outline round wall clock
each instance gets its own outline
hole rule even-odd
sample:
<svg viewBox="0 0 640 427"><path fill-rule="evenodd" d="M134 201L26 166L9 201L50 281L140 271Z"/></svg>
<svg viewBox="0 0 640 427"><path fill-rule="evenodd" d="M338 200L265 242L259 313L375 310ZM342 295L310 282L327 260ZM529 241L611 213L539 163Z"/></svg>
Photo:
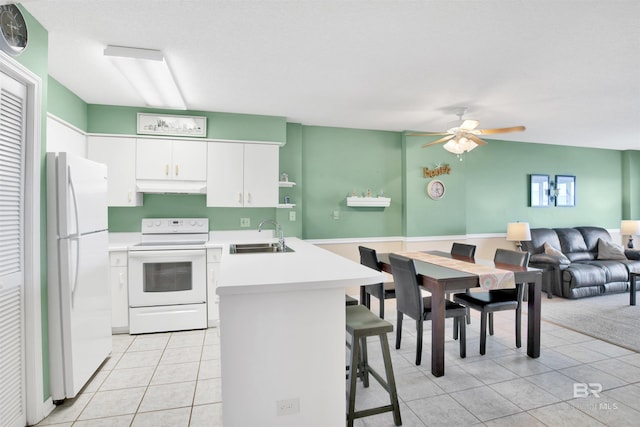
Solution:
<svg viewBox="0 0 640 427"><path fill-rule="evenodd" d="M27 46L28 40L28 33L26 23L22 14L16 5L12 4L0 5L0 49L13 56L21 54Z"/></svg>
<svg viewBox="0 0 640 427"><path fill-rule="evenodd" d="M429 197L435 200L439 200L444 196L445 192L445 187L443 182L439 180L434 179L429 182L427 186L427 193Z"/></svg>

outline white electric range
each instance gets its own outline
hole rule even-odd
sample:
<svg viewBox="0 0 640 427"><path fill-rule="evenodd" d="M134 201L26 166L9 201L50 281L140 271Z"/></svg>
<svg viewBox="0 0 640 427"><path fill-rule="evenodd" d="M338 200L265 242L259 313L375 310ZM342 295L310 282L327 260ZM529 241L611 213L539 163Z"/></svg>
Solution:
<svg viewBox="0 0 640 427"><path fill-rule="evenodd" d="M141 243L128 247L129 319L130 334L135 334L207 328L207 306L206 245L209 234L208 218L150 218L141 220Z"/></svg>

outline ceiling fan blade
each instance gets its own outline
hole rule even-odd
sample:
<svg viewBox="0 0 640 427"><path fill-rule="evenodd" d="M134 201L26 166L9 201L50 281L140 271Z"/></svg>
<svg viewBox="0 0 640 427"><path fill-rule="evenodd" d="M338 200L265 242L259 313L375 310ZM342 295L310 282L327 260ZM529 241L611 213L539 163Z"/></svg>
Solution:
<svg viewBox="0 0 640 427"><path fill-rule="evenodd" d="M475 120L467 119L463 121L463 122L459 127L460 130L464 130L466 131L475 129L479 124L479 121Z"/></svg>
<svg viewBox="0 0 640 427"><path fill-rule="evenodd" d="M465 134L465 137L469 139L478 145L478 146L487 145L487 142L483 140L472 134Z"/></svg>
<svg viewBox="0 0 640 427"><path fill-rule="evenodd" d="M524 131L526 128L523 126L515 126L513 127L502 128L486 129L481 129L476 131L477 134L486 135L491 134L506 133L511 132Z"/></svg>
<svg viewBox="0 0 640 427"><path fill-rule="evenodd" d="M448 132L433 132L419 133L415 133L411 132L413 133L407 133L406 136L435 136L450 135L450 133Z"/></svg>
<svg viewBox="0 0 640 427"><path fill-rule="evenodd" d="M445 142L455 137L457 135L449 135L437 140L430 143L423 144L422 147L423 148L433 145Z"/></svg>

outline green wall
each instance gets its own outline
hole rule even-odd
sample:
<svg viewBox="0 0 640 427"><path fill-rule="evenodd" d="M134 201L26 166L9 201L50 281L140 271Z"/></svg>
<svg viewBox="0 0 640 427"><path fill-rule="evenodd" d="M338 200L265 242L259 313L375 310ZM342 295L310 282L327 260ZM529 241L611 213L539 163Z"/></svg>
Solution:
<svg viewBox="0 0 640 427"><path fill-rule="evenodd" d="M48 112L63 120L86 132L88 120L87 113L87 104L80 98L56 80L49 76L48 79Z"/></svg>
<svg viewBox="0 0 640 427"><path fill-rule="evenodd" d="M633 151L629 150L622 153L622 215L622 219L640 219L640 179L637 178L640 177L640 151Z"/></svg>
<svg viewBox="0 0 640 427"><path fill-rule="evenodd" d="M304 202L303 210L302 237L308 239L317 239L353 237L399 236L402 232L402 142L400 133L393 132L309 126L302 126L302 180L304 184L301 189ZM369 190L375 195L384 190L384 195L391 198L391 206L386 208L355 208L346 206L346 197L354 191L361 196ZM338 213L339 219L334 219L334 212Z"/></svg>

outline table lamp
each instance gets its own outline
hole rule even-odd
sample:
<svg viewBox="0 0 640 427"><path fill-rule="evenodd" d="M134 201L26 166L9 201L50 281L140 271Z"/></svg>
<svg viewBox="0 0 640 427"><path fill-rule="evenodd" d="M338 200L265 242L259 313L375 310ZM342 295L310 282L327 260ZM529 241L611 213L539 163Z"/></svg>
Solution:
<svg viewBox="0 0 640 427"><path fill-rule="evenodd" d="M517 249L522 251L522 241L527 241L531 240L531 235L529 225L528 223L514 222L516 223L508 223L507 227L506 240L509 241L515 241Z"/></svg>
<svg viewBox="0 0 640 427"><path fill-rule="evenodd" d="M630 249L634 247L633 242L633 235L640 235L640 220L622 220L620 228L621 235L625 235L629 236L628 247Z"/></svg>

